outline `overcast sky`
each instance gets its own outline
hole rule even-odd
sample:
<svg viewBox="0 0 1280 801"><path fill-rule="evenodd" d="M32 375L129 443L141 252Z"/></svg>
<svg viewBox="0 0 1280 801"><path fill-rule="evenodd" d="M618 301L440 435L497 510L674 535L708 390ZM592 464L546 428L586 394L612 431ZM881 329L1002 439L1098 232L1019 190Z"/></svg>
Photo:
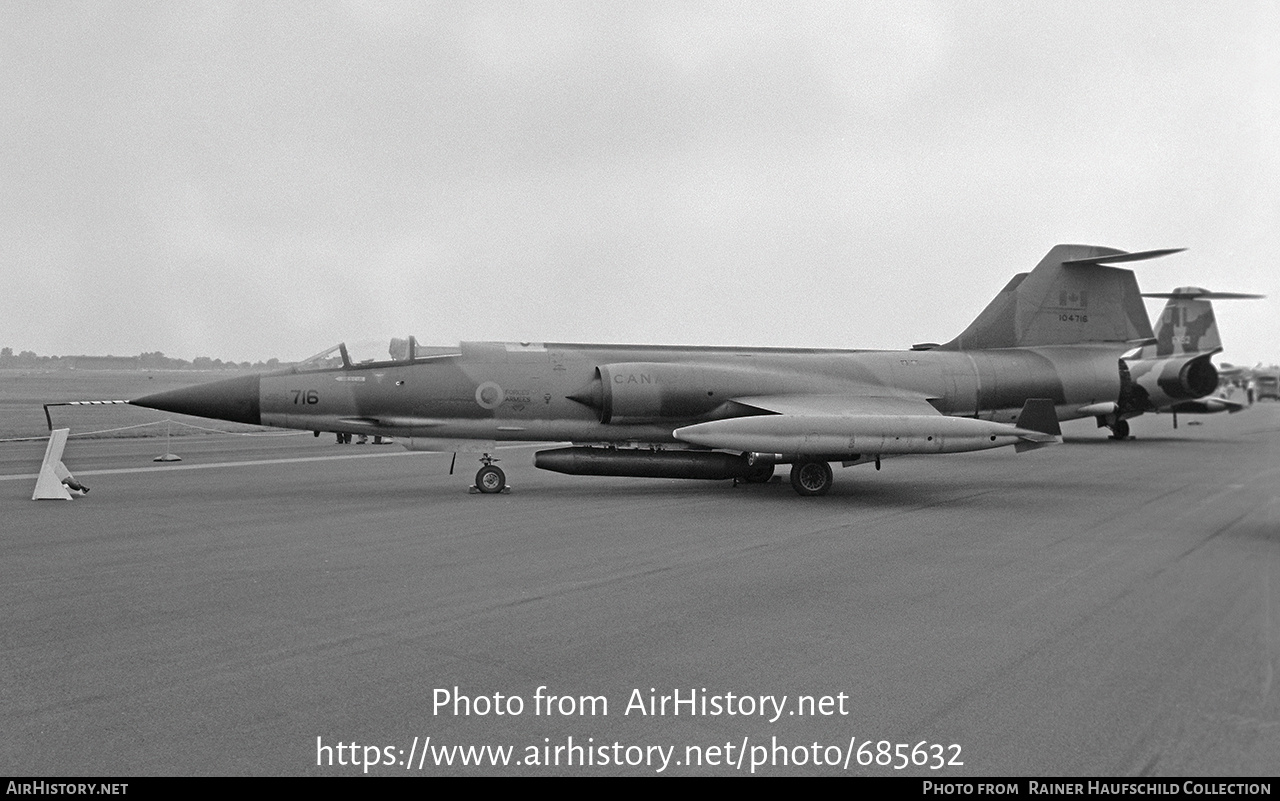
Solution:
<svg viewBox="0 0 1280 801"><path fill-rule="evenodd" d="M1096 244L1131 250L1186 246L1187 252L1133 267L1145 292L1190 285L1269 294L1268 300L1215 303L1229 363L1280 362L1280 11L1278 2L599 3L329 2L9 2L0 5L0 345L47 354L165 354L243 360L302 358L339 341L372 342L412 334L430 345L477 339L890 348L953 338L1016 272L1028 270L1057 242Z"/></svg>

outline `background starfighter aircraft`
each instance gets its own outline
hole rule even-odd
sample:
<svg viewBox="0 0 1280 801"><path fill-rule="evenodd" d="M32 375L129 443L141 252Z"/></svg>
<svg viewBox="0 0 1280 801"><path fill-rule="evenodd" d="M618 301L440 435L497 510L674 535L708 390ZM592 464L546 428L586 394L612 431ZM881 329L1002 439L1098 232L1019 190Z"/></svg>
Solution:
<svg viewBox="0 0 1280 801"><path fill-rule="evenodd" d="M1125 435L1128 417L1206 396L1217 387L1217 373L1208 358L1219 346L1202 336L1197 347L1165 348L1154 336L1132 271L1110 265L1167 255L1175 249L1132 253L1097 246L1057 245L1032 272L1017 275L964 332L947 344L918 345L908 352L522 343L463 343L457 348L421 348L410 338L389 361L354 364L342 344L285 371L229 379L139 398L133 404L183 414L280 427L395 437L412 450L488 452L496 441L573 442L535 455L536 467L571 474L767 481L777 464L791 464L791 484L800 495L824 495L833 483L830 462L879 464L881 456L972 451L1014 445L1019 452L1060 441L1058 420L1091 417ZM475 484L483 492L501 492L506 478L486 454ZM1136 371L1122 357L1132 352Z"/></svg>
<svg viewBox="0 0 1280 801"><path fill-rule="evenodd" d="M1168 299L1158 320L1153 341L1126 355L1124 362L1128 367L1131 383L1123 405L1127 411L1149 411L1172 412L1175 428L1178 413L1202 414L1224 412L1236 413L1247 407L1246 400L1228 397L1223 375L1209 363L1209 358L1223 349L1211 303L1212 299L1258 299L1261 295L1211 291L1191 286L1177 288L1171 293L1144 293L1143 297ZM1195 398L1179 398L1156 408L1152 406L1152 393L1163 384L1182 382L1184 373L1186 383L1198 392ZM1127 434L1127 425L1117 434Z"/></svg>

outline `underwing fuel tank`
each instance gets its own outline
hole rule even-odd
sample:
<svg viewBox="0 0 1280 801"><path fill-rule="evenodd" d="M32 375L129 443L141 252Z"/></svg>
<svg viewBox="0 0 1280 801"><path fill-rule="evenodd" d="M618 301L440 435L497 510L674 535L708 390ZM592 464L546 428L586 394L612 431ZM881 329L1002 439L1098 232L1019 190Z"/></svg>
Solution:
<svg viewBox="0 0 1280 801"><path fill-rule="evenodd" d="M572 475L721 480L744 478L749 468L747 457L723 452L678 451L657 451L634 449L609 449L597 447L568 447L537 452L534 456L535 468Z"/></svg>
<svg viewBox="0 0 1280 801"><path fill-rule="evenodd" d="M955 453L989 449L1015 444L1020 441L1045 442L1055 439L1050 434L995 422L944 416L807 416L764 415L702 423L674 430L675 438L703 446L736 450L817 455L843 458L847 454Z"/></svg>

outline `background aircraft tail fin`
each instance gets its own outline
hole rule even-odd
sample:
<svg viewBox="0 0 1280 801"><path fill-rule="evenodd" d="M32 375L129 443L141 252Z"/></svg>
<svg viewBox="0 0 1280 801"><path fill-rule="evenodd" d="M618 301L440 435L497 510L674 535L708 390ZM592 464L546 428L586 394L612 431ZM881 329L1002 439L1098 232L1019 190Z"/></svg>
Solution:
<svg viewBox="0 0 1280 801"><path fill-rule="evenodd" d="M1200 287L1180 287L1169 293L1144 293L1143 297L1168 299L1166 304L1156 323L1153 343L1144 346L1136 357L1142 359L1164 358L1189 354L1215 353L1223 349L1211 302L1215 299L1256 299L1264 296L1239 293L1213 292Z"/></svg>
<svg viewBox="0 0 1280 801"><path fill-rule="evenodd" d="M1134 274L1130 270L1107 265L1153 258L1179 251L1161 250L1130 253L1100 246L1059 244L1053 248L1030 273L1017 274L970 325L957 338L939 347L948 350L1000 348L1074 344L1085 342L1127 342L1151 339L1153 334Z"/></svg>

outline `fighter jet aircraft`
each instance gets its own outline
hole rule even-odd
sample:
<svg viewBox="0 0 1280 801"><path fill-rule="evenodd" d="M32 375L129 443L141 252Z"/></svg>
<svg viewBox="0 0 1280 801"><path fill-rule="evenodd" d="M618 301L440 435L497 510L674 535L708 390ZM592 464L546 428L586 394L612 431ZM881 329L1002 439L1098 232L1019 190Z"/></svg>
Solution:
<svg viewBox="0 0 1280 801"><path fill-rule="evenodd" d="M228 379L138 398L132 404L176 413L279 427L391 437L413 450L484 452L475 487L487 494L504 490L505 476L490 455L497 441L573 443L535 453L536 467L568 474L768 481L777 465L790 465L791 484L800 495L824 495L832 485L831 463L876 463L891 455L953 453L1009 446L1020 452L1060 441L1058 421L1091 416L1120 433L1135 414L1207 395L1217 384L1213 366L1203 352L1160 354L1160 364L1135 379L1122 356L1155 340L1133 273L1113 265L1177 253L1164 249L1133 253L1097 246L1057 245L1029 273L1017 274L967 329L952 341L901 352L810 349L766 349L541 343L465 342L455 348L423 348L410 338L390 360L355 363L342 344L287 370Z"/></svg>
<svg viewBox="0 0 1280 801"><path fill-rule="evenodd" d="M1262 295L1212 291L1197 287L1178 287L1172 293L1144 293L1143 297L1168 299L1155 328L1154 340L1126 354L1123 361L1130 376L1129 390L1120 405L1131 411L1155 411L1172 413L1175 429L1178 413L1203 414L1242 411L1248 404L1219 391L1226 376L1209 364L1209 358L1223 350L1211 302L1215 299L1259 299ZM1154 408L1151 398L1154 390L1158 396L1160 384L1180 381L1184 372L1186 382L1199 394L1192 398L1181 398ZM1128 434L1126 424L1118 433Z"/></svg>

